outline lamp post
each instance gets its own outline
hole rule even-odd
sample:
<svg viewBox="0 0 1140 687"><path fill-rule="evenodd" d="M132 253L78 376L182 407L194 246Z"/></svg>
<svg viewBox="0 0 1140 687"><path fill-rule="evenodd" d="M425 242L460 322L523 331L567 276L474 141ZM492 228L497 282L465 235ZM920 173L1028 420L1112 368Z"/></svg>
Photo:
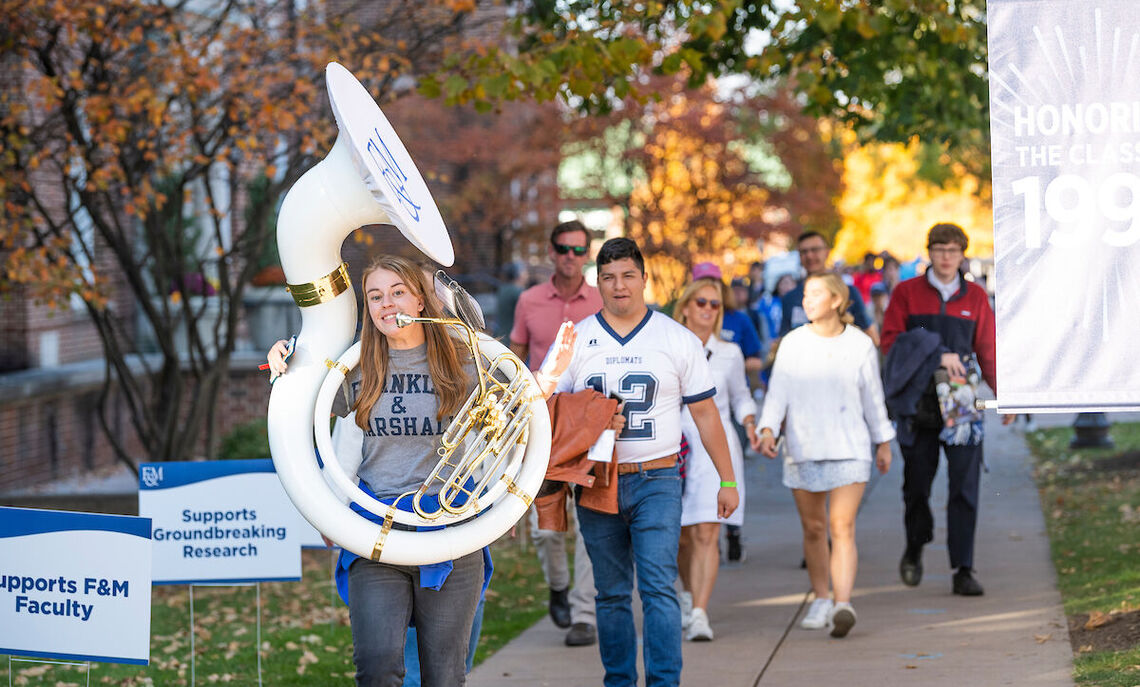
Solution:
<svg viewBox="0 0 1140 687"><path fill-rule="evenodd" d="M1114 443L1108 432L1111 426L1104 412L1083 412L1078 414L1073 424L1074 434L1070 442L1070 448L1112 448Z"/></svg>

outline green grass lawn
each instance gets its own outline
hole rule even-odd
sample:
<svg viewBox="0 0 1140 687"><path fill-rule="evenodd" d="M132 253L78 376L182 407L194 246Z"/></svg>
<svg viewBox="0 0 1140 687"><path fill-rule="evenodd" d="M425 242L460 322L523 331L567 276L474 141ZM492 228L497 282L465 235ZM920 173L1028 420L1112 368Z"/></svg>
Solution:
<svg viewBox="0 0 1140 687"><path fill-rule="evenodd" d="M260 584L262 683L270 686L353 684L352 643L347 609L335 594L331 584L332 557L328 551L316 550L303 552L303 579L299 582ZM196 685L221 684L257 685L257 636L256 588L252 586L194 587L194 669ZM545 614L545 584L532 546L522 547L519 540L504 538L491 547L496 570L486 599L483 629L475 661L480 662ZM103 663L91 664L90 685L159 686L191 684L189 601L188 586L157 586L153 588L150 665L143 667ZM12 662L10 677L8 656L0 655L0 682L21 685L76 686L84 685L86 668L40 663Z"/></svg>
<svg viewBox="0 0 1140 687"><path fill-rule="evenodd" d="M1110 432L1117 445L1111 449L1070 449L1071 427L1053 428L1029 434L1028 441L1037 461L1036 474L1065 610L1069 616L1102 613L1112 619L1140 609L1140 465L1120 470L1121 454L1140 450L1140 423L1116 423ZM1074 676L1080 685L1111 687L1134 687L1140 684L1140 645L1117 651L1097 651L1091 644L1076 647ZM1104 625L1098 632L1115 630Z"/></svg>

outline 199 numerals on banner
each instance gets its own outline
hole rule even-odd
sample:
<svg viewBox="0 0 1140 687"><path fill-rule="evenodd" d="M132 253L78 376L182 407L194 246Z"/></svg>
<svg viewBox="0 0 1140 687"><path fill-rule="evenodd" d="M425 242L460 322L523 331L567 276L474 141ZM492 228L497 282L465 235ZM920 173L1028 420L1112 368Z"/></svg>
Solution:
<svg viewBox="0 0 1140 687"><path fill-rule="evenodd" d="M1113 222L1128 222L1127 229L1105 229L1100 238L1103 243L1117 247L1128 247L1140 240L1140 177L1127 171L1110 175L1096 186L1086 178L1072 174L1061 174L1047 184L1042 198L1040 177L1033 176L1016 179L1011 185L1015 195L1024 196L1025 238L1027 248L1040 248L1042 244L1042 204L1052 221L1062 225L1078 225L1067 231L1053 231L1047 240L1050 244L1062 247L1079 245L1092 237L1081 231L1079 225L1087 225L1094 222L1094 212ZM1127 203L1121 203L1123 193L1128 193Z"/></svg>

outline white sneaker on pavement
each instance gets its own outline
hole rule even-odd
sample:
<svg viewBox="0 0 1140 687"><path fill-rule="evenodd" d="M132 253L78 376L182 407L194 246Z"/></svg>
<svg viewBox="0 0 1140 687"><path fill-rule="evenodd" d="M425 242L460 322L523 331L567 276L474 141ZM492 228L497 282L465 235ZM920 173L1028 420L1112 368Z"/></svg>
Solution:
<svg viewBox="0 0 1140 687"><path fill-rule="evenodd" d="M834 605L830 620L832 628L830 636L836 638L841 638L846 636L856 622L856 614L854 609L849 602L841 602Z"/></svg>
<svg viewBox="0 0 1140 687"><path fill-rule="evenodd" d="M700 608L693 608L691 615L691 620L688 626L685 637L689 641L712 641L714 636L705 610Z"/></svg>
<svg viewBox="0 0 1140 687"><path fill-rule="evenodd" d="M814 630L821 629L827 626L833 605L831 599L824 599L816 598L809 607L800 624L801 628L808 630Z"/></svg>
<svg viewBox="0 0 1140 687"><path fill-rule="evenodd" d="M680 607L681 611L682 629L688 628L690 624L693 608L692 597L692 593L687 591L681 591L679 595Z"/></svg>

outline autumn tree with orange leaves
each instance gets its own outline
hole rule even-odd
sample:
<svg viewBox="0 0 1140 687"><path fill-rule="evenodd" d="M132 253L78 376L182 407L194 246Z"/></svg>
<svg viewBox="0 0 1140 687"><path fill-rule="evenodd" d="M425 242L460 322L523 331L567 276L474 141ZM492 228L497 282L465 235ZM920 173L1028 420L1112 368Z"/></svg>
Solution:
<svg viewBox="0 0 1140 687"><path fill-rule="evenodd" d="M567 148L581 159L575 192L579 197L611 202L623 209L626 234L638 242L646 259L653 301L664 303L674 298L687 280L691 265L705 260L719 263L727 276L746 273L749 262L760 257L756 239L793 236L808 228L833 235L839 225L835 205L840 186L840 171L830 146L814 119L803 114L795 99L785 94L759 95L740 92L719 92L712 83L691 91L681 78L659 77L663 83L651 85L664 94L661 100L641 104L632 99L609 118L581 123L576 132L578 141Z"/></svg>
<svg viewBox="0 0 1140 687"><path fill-rule="evenodd" d="M214 451L213 410L235 343L243 292L272 242L276 207L286 189L329 148L336 129L324 95L323 68L330 59L346 62L380 100L390 97L402 78L437 68L444 53L482 18L471 3L452 0L358 5L349 2L104 0L96 3L55 0L0 0L0 63L5 86L0 97L0 257L4 288L43 302L62 303L77 294L97 330L105 353L108 385L125 400L134 429L151 459L183 459L197 452L203 435L206 454ZM135 307L154 336L160 356L134 356ZM121 461L134 466L121 438L108 424L106 390L98 416ZM129 298L115 298L111 285L125 282ZM205 319L207 305L218 314Z"/></svg>

